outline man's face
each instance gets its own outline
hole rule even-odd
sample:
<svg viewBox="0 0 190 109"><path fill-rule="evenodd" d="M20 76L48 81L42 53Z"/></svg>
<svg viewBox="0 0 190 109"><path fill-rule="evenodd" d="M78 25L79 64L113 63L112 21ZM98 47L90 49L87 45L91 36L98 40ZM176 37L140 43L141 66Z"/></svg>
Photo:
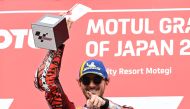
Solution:
<svg viewBox="0 0 190 109"><path fill-rule="evenodd" d="M78 81L79 85L81 88L83 93L88 100L89 96L88 92L90 92L95 95L99 96L103 96L106 85L108 85L109 81L107 80L105 80L100 76L93 74L87 74L85 75Z"/></svg>

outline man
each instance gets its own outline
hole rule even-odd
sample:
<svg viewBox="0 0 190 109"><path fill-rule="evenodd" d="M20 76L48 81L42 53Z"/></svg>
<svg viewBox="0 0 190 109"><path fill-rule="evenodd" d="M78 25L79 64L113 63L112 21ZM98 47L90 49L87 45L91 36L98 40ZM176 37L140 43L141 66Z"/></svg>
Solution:
<svg viewBox="0 0 190 109"><path fill-rule="evenodd" d="M67 97L62 88L58 78L59 78L59 74L61 65L61 61L64 48L64 47L63 43L58 49L57 51L51 50L49 50L43 62L37 70L35 77L35 86L42 91L45 91L45 97L51 109L75 109L75 107L73 103L69 101L68 97ZM102 62L97 60L88 60L83 63L80 69L78 83L81 88L83 93L86 98L86 103L83 108L94 109L120 109L124 108L129 109L134 109L131 107L123 107L116 104L103 97L104 92L107 85L108 85L109 81L108 75L104 66Z"/></svg>
<svg viewBox="0 0 190 109"><path fill-rule="evenodd" d="M68 98L64 92L59 81L59 74L61 65L61 61L64 48L64 47L63 43L61 46L59 46L57 51L51 50L49 50L47 54L39 68L38 68L35 76L35 80L34 82L36 87L42 91L45 91L45 97L51 109L75 109L75 105L71 102L70 102ZM86 98L86 103L83 108L92 109L123 109L121 108L134 109L131 107L123 107L114 103L103 97L104 92L107 85L108 85L109 81L108 75L104 66L102 62L97 60L90 60L83 62L80 69L78 83L81 88L83 93ZM68 20L67 21L68 29L72 28L71 27L72 22Z"/></svg>

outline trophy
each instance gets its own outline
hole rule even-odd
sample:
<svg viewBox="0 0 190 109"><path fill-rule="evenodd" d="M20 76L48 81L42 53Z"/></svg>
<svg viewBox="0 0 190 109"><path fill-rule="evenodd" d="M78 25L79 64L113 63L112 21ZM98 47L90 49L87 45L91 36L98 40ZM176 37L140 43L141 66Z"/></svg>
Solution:
<svg viewBox="0 0 190 109"><path fill-rule="evenodd" d="M35 46L39 48L42 48L50 50L57 50L57 48L69 38L69 34L67 26L67 20L73 22L77 20L91 10L92 9L88 7L81 4L75 4L66 14L62 16L50 15L46 15L41 18L35 23L32 24L32 30L34 41Z"/></svg>

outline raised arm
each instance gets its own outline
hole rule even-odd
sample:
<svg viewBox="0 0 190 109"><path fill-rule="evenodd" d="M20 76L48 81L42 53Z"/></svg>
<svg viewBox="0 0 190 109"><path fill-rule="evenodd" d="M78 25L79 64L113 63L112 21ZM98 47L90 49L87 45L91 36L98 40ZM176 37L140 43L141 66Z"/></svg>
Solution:
<svg viewBox="0 0 190 109"><path fill-rule="evenodd" d="M49 105L50 109L75 109L75 107L73 103L69 101L69 100L63 90L59 81L59 74L61 66L61 61L64 48L64 47L63 43L58 49L57 51L51 50L49 50L42 63L38 69L37 70L35 76L35 81L34 81L36 88L37 88L42 91L45 91L45 97Z"/></svg>

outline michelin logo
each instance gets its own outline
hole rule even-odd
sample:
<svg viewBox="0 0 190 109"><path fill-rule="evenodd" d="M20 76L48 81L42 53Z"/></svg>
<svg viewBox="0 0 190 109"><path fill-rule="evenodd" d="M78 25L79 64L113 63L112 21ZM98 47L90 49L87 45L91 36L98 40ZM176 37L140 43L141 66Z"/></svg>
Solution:
<svg viewBox="0 0 190 109"><path fill-rule="evenodd" d="M101 68L96 66L94 62L89 63L91 64L87 63L86 64L87 67L84 68L83 72L87 70L92 69L99 70L100 72Z"/></svg>
<svg viewBox="0 0 190 109"><path fill-rule="evenodd" d="M87 62L87 66L92 68L96 67L94 63L95 62L91 62L90 66Z"/></svg>

